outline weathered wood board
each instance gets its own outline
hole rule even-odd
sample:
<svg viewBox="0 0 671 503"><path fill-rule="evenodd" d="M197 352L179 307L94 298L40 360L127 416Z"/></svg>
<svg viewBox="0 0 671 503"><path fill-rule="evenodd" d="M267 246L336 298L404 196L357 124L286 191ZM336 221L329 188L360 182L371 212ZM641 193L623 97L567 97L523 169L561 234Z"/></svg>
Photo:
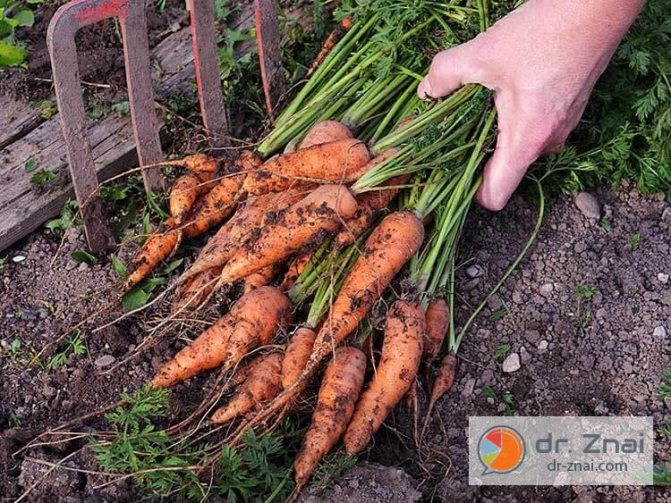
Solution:
<svg viewBox="0 0 671 503"><path fill-rule="evenodd" d="M19 104L6 97L0 103L0 107L8 107L13 111L0 117L0 200L0 251L32 232L48 219L58 215L65 201L73 196L72 185L63 183L42 193L30 184L32 173L26 172L26 163L32 159L36 170L48 170L67 176L67 156L61 134L60 118L58 114L45 121L36 110L27 105ZM88 130L98 176L101 181L120 173L137 163L134 140L129 117L111 115L95 123L89 124ZM175 93L193 93L194 70L190 28L186 27L162 40L151 52L153 68L160 68L160 83L155 83L156 98L160 101ZM237 16L232 28L246 30L254 26L253 7L250 5ZM241 44L239 51L243 53L251 49L250 44Z"/></svg>

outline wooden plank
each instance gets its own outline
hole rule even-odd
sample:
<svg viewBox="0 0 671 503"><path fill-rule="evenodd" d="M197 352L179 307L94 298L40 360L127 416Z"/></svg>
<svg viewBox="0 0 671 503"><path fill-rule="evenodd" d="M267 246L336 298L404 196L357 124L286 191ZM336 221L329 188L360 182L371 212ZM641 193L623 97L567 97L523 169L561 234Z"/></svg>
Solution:
<svg viewBox="0 0 671 503"><path fill-rule="evenodd" d="M58 215L67 199L73 196L71 185L54 187L44 192L37 191L30 183L31 173L25 172L25 163L34 158L37 168L67 174L67 157L60 130L60 117L56 115L35 128L19 140L6 146L0 153L0 251L37 229L47 220ZM87 129L92 147L96 172L100 181L120 173L137 163L130 118L111 115L94 124L89 124ZM160 68L160 83L155 85L157 98L161 100L177 93L193 95L194 70L190 28L186 27L167 37L152 50L152 68ZM232 24L233 29L247 30L254 26L253 6L247 4ZM249 44L239 44L238 56L248 52L254 47ZM290 11L289 16L299 16L301 8Z"/></svg>
<svg viewBox="0 0 671 503"><path fill-rule="evenodd" d="M40 116L40 112L24 102L17 101L8 96L0 96L0 110L2 110L2 114L0 114L0 150L20 138L36 127L45 120Z"/></svg>

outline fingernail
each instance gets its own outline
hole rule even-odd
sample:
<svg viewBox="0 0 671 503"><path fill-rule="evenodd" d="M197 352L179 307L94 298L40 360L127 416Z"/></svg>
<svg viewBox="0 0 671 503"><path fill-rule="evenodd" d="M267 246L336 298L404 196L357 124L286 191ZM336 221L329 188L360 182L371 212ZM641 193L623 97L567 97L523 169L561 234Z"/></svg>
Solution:
<svg viewBox="0 0 671 503"><path fill-rule="evenodd" d="M430 83L428 77L425 77L422 81L419 86L419 94L420 98L424 100L428 100L432 98L432 91Z"/></svg>

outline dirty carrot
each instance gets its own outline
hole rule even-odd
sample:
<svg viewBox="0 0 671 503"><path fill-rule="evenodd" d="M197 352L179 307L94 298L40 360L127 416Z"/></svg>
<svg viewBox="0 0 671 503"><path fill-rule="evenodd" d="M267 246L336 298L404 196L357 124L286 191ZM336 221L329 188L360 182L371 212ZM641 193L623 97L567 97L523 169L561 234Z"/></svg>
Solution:
<svg viewBox="0 0 671 503"><path fill-rule="evenodd" d="M427 325L426 336L424 344L424 359L427 365L430 365L436 357L440 350L449 326L450 317L449 308L445 300L441 298L436 298L430 302L426 310L426 321Z"/></svg>
<svg viewBox="0 0 671 503"><path fill-rule="evenodd" d="M343 18L325 40L319 52L312 62L306 75L308 76L312 75L319 66L323 63L327 56L333 48L352 27L353 25L353 21L352 16L348 15Z"/></svg>
<svg viewBox="0 0 671 503"><path fill-rule="evenodd" d="M219 285L230 284L271 264L277 263L317 240L326 233L335 232L339 227L344 219L351 218L356 211L356 201L347 188L339 185L325 185L316 189L306 197L283 212L279 212L274 221L265 221L263 225L252 232L253 237L240 247L223 268Z"/></svg>
<svg viewBox="0 0 671 503"><path fill-rule="evenodd" d="M277 289L265 286L243 295L233 306L228 314L221 318L211 327L176 355L159 370L152 382L155 387L167 387L191 377L201 372L222 365L222 371L226 371L238 364L247 353L260 346L268 344L276 330L286 322L290 316L291 304L287 297Z"/></svg>
<svg viewBox="0 0 671 503"><path fill-rule="evenodd" d="M225 219L235 210L236 204L240 196L239 191L242 185L244 178L243 174L222 177L215 187L201 198L197 202L184 220L185 224L181 230L184 236L188 238L195 237L204 233L216 224L220 223Z"/></svg>
<svg viewBox="0 0 671 503"><path fill-rule="evenodd" d="M338 121L332 120L317 122L310 130L300 144L300 149L305 149L313 146L340 140L344 140L353 138L351 130L344 124Z"/></svg>
<svg viewBox="0 0 671 503"><path fill-rule="evenodd" d="M250 412L264 402L275 397L281 391L280 372L282 361L282 355L277 352L256 357L253 362L256 362L240 386L226 405L216 410L210 421L215 424L224 424L235 418Z"/></svg>
<svg viewBox="0 0 671 503"><path fill-rule="evenodd" d="M366 358L361 351L353 347L342 347L336 350L334 358L328 365L324 373L318 396L317 402L310 426L305 435L302 446L294 463L295 477L298 490L306 484L317 465L338 441L345 430L353 412L363 384L366 365Z"/></svg>
<svg viewBox="0 0 671 503"><path fill-rule="evenodd" d="M201 182L194 174L186 174L177 178L172 186L169 197L168 203L170 215L175 219L176 225L180 225L184 216L191 209L199 194L198 189Z"/></svg>
<svg viewBox="0 0 671 503"><path fill-rule="evenodd" d="M148 276L155 267L170 256L177 246L178 240L178 233L174 231L170 231L165 233L150 235L147 239L142 247L132 259L133 271L126 280L123 287L128 290L135 286Z"/></svg>
<svg viewBox="0 0 671 503"><path fill-rule="evenodd" d="M271 264L245 277L244 281L243 292L247 293L255 289L269 284L273 279L277 270L277 264Z"/></svg>
<svg viewBox="0 0 671 503"><path fill-rule="evenodd" d="M345 451L351 456L363 450L380 427L388 415L410 389L415 380L421 359L424 335L426 326L424 313L420 306L414 303L403 301L396 301L391 307L386 319L381 359L376 368L376 372L356 406L355 412L344 436Z"/></svg>
<svg viewBox="0 0 671 503"><path fill-rule="evenodd" d="M420 247L424 237L423 223L411 212L403 211L392 213L386 216L367 239L361 254L351 269L330 309L327 319L318 334L311 361L320 361L354 331L396 275Z"/></svg>
<svg viewBox="0 0 671 503"><path fill-rule="evenodd" d="M457 359L455 354L450 351L442 360L435 379L433 385L430 396L428 409L426 415L427 421L437 401L446 393L451 389L454 383L456 372Z"/></svg>
<svg viewBox="0 0 671 503"><path fill-rule="evenodd" d="M362 167L368 163L370 156L367 146L362 142L356 139L345 139L317 145L273 157L257 170L248 172L242 187L242 192L251 195L258 195L270 192L277 192L296 185L303 185L311 183L350 183L356 180Z"/></svg>
<svg viewBox="0 0 671 503"><path fill-rule="evenodd" d="M341 229L334 239L335 245L340 248L353 244L356 240L372 226L380 210L386 209L397 194L401 185L405 184L409 178L408 174L390 179L385 185L390 187L362 193L356 197L358 206L358 210L354 217L343 224L343 229Z"/></svg>
<svg viewBox="0 0 671 503"><path fill-rule="evenodd" d="M316 334L310 327L300 327L294 333L289 341L285 351L285 356L282 364L281 379L283 388L286 389L296 382L303 371L309 359L313 346Z"/></svg>

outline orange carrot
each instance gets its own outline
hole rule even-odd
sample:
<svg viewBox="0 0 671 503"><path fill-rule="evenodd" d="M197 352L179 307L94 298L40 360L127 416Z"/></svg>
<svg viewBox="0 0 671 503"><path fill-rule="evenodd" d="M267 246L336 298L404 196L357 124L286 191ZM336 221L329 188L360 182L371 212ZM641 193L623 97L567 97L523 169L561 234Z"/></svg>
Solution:
<svg viewBox="0 0 671 503"><path fill-rule="evenodd" d="M169 197L169 211L171 216L175 219L176 225L180 225L184 216L192 207L198 196L198 188L201 182L194 174L185 174L176 179L171 189Z"/></svg>
<svg viewBox="0 0 671 503"><path fill-rule="evenodd" d="M214 158L201 153L197 153L185 157L182 161L183 164L189 171L197 176L201 182L208 182L213 180L216 176L219 166L218 160Z"/></svg>
<svg viewBox="0 0 671 503"><path fill-rule="evenodd" d="M261 168L248 172L241 191L250 195L258 195L270 192L277 192L293 186L299 186L312 183L350 183L358 179L361 168L366 165L369 160L370 156L367 146L362 142L356 139L346 139L312 146L307 148L276 156L267 161Z"/></svg>
<svg viewBox="0 0 671 503"><path fill-rule="evenodd" d="M437 298L430 302L426 310L426 319L427 325L426 338L424 344L424 359L428 367L433 362L442 347L443 341L449 327L449 309L447 304L443 298Z"/></svg>
<svg viewBox="0 0 671 503"><path fill-rule="evenodd" d="M199 254L196 260L180 279L181 282L196 274L214 267L221 267L230 259L233 254L245 241L252 230L263 224L264 220L271 218L279 212L303 198L303 193L295 190L289 190L280 193L268 194L249 199L235 214L232 218L223 225L215 235L211 237Z"/></svg>
<svg viewBox="0 0 671 503"><path fill-rule="evenodd" d="M243 174L222 177L215 187L198 201L184 220L186 222L182 230L183 235L188 238L194 237L204 233L212 227L227 218L234 210L238 199L240 195L239 190L242 185L244 178Z"/></svg>
<svg viewBox="0 0 671 503"><path fill-rule="evenodd" d="M424 229L422 223L414 213L404 211L392 213L384 218L367 240L359 257L351 269L330 309L328 316L317 335L310 359L298 380L289 388L285 390L252 420L240 427L235 439L240 439L243 432L285 408L302 389L305 384L316 372L326 357L348 336L354 331L395 276L420 247L424 236Z"/></svg>
<svg viewBox="0 0 671 503"><path fill-rule="evenodd" d="M345 451L351 456L363 450L391 411L409 390L415 380L421 359L424 334L426 328L424 311L416 304L397 300L387 314L381 360L378 365L374 376L356 406L355 412L344 436Z"/></svg>
<svg viewBox="0 0 671 503"><path fill-rule="evenodd" d="M275 397L281 391L280 372L283 357L278 353L272 353L259 356L253 361L259 360L249 372L247 377L226 405L216 410L211 419L213 424L224 424L239 416L243 415L257 407L264 402Z"/></svg>
<svg viewBox="0 0 671 503"><path fill-rule="evenodd" d="M330 309L328 317L317 336L311 361L315 363L321 360L355 330L360 322L370 310L394 277L416 252L423 241L424 231L422 223L412 212L394 212L385 217L367 239L361 254L351 269Z"/></svg>
<svg viewBox="0 0 671 503"><path fill-rule="evenodd" d="M366 359L361 351L353 347L341 347L336 350L334 358L327 367L324 373L310 427L306 433L300 450L294 463L295 477L298 490L306 484L317 465L339 440L351 417L362 387L366 368Z"/></svg>
<svg viewBox="0 0 671 503"><path fill-rule="evenodd" d="M342 219L350 218L356 212L356 201L346 187L337 185L326 185L320 187L276 217L273 221L265 221L263 225L252 232L253 237L240 247L225 265L221 275L220 285L230 284L269 265L280 262L299 250L321 238L324 234L336 231L341 224Z"/></svg>
<svg viewBox="0 0 671 503"><path fill-rule="evenodd" d="M455 354L450 351L442 360L432 387L428 409L426 415L427 421L437 401L452 388L455 380L457 360Z"/></svg>
<svg viewBox="0 0 671 503"><path fill-rule="evenodd" d="M316 334L311 328L305 327L300 327L295 332L291 338L286 348L284 359L282 364L281 379L283 388L287 389L298 379L305 367L311 354Z"/></svg>
<svg viewBox="0 0 671 503"><path fill-rule="evenodd" d="M191 276L179 285L173 300L171 309L173 313L179 312L183 310L193 309L199 306L207 299L214 289L220 275L222 266L216 266Z"/></svg>
<svg viewBox="0 0 671 503"><path fill-rule="evenodd" d="M307 134L301 143L299 149L305 149L313 146L340 140L351 139L353 136L351 130L344 124L338 121L330 120L329 120L316 123Z"/></svg>
<svg viewBox="0 0 671 503"><path fill-rule="evenodd" d="M239 155L233 162L234 166L236 167L237 171L250 171L259 168L263 163L263 159L254 152L246 149L241 151Z"/></svg>
<svg viewBox="0 0 671 503"><path fill-rule="evenodd" d="M328 36L324 42L319 52L309 67L307 74L308 77L321 65L335 45L340 41L353 25L353 20L351 16L347 14Z"/></svg>
<svg viewBox="0 0 671 503"><path fill-rule="evenodd" d="M269 284L274 278L277 268L277 264L271 264L251 274L244 279L244 285L243 290L245 294L255 289Z"/></svg>
<svg viewBox="0 0 671 503"><path fill-rule="evenodd" d="M340 248L353 244L359 237L371 227L380 210L386 209L397 194L400 186L407 182L409 176L403 175L389 180L385 185L396 188L382 189L363 193L357 196L358 210L354 217L343 224L343 229L338 233L334 239L335 245Z"/></svg>
<svg viewBox="0 0 671 503"><path fill-rule="evenodd" d="M228 314L218 320L214 325L204 332L188 346L183 349L159 370L152 382L155 387L167 387L191 377L201 372L222 365L222 372L226 372L239 363L246 354L258 347L268 344L276 330L288 321L291 309L291 303L283 293L272 287L264 286L243 295L233 306Z"/></svg>
<svg viewBox="0 0 671 503"><path fill-rule="evenodd" d="M177 245L178 241L178 235L174 230L169 232L150 235L146 240L143 246L132 259L133 267L133 271L126 280L123 287L128 290L135 286L148 276L155 267L170 256Z"/></svg>

